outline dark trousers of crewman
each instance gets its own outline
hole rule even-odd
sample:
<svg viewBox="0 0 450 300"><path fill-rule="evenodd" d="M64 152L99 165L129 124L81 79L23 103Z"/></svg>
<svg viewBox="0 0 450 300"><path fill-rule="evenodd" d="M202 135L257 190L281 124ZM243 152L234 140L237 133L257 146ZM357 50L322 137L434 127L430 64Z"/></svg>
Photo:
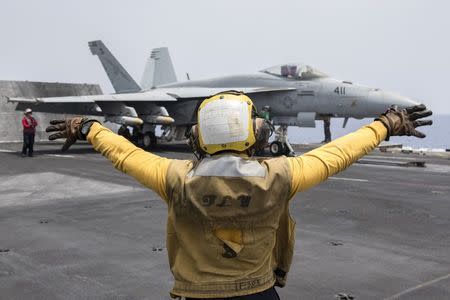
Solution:
<svg viewBox="0 0 450 300"><path fill-rule="evenodd" d="M34 133L25 133L24 131L23 136L23 141L22 156L26 156L27 155L30 157L34 156L33 155L33 147L34 143L35 135Z"/></svg>
<svg viewBox="0 0 450 300"><path fill-rule="evenodd" d="M224 298L210 298L207 300L280 300L279 296L274 286L264 291L254 294L249 295L232 297ZM201 299L187 297L186 300L199 300Z"/></svg>
<svg viewBox="0 0 450 300"><path fill-rule="evenodd" d="M331 140L331 135L330 124L331 126L330 118L326 118L323 120L324 124L324 135L325 137L323 142L326 143L330 142Z"/></svg>

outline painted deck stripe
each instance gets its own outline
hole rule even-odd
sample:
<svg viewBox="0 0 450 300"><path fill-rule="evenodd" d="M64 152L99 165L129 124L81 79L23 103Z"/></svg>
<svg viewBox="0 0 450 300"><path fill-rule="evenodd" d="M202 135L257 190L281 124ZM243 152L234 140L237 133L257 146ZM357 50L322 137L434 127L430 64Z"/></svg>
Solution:
<svg viewBox="0 0 450 300"><path fill-rule="evenodd" d="M16 151L5 149L0 149L0 152L5 153L12 153L16 152Z"/></svg>
<svg viewBox="0 0 450 300"><path fill-rule="evenodd" d="M397 299L400 297L408 294L419 289L423 288L446 279L448 279L450 278L450 274L449 274L442 276L426 282L422 283L410 288L391 296L384 299L385 300L392 300Z"/></svg>
<svg viewBox="0 0 450 300"><path fill-rule="evenodd" d="M66 158L75 158L77 157L73 155L69 155L55 154L47 154L43 156L55 157Z"/></svg>
<svg viewBox="0 0 450 300"><path fill-rule="evenodd" d="M370 180L365 179L353 178L337 177L329 177L329 179L339 180L348 181L364 182L368 182Z"/></svg>

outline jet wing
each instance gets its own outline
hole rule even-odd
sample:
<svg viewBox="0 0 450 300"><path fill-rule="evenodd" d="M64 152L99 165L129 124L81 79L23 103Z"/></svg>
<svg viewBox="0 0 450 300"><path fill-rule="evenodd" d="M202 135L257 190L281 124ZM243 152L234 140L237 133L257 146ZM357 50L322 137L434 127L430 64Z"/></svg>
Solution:
<svg viewBox="0 0 450 300"><path fill-rule="evenodd" d="M145 101L154 102L159 101L163 102L168 101L177 101L177 99L170 95L166 93L155 90L156 91L137 93L116 94L106 95L99 95L77 96L56 97L40 98L35 98L31 99L27 98L7 98L7 102L32 103L85 103L108 102L126 102L130 101L135 102Z"/></svg>
<svg viewBox="0 0 450 300"><path fill-rule="evenodd" d="M108 102L158 102L177 101L178 99L189 98L206 98L210 96L226 90L235 90L244 92L245 94L249 94L269 92L277 92L292 91L296 89L293 87L267 88L262 87L246 88L219 88L197 87L181 87L177 88L164 88L151 90L143 92L135 93L114 94L106 95L69 96L63 97L33 98L7 98L8 102L31 103L85 103Z"/></svg>

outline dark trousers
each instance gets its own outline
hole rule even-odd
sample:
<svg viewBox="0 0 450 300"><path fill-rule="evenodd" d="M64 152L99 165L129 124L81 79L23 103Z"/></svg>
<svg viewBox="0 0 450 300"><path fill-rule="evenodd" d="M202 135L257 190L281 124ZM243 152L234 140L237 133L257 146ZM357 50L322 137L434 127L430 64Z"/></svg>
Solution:
<svg viewBox="0 0 450 300"><path fill-rule="evenodd" d="M207 300L280 300L279 296L276 291L274 287L273 287L264 291L254 294L249 295L232 297L226 298L210 298ZM186 298L186 300L197 300L197 298Z"/></svg>
<svg viewBox="0 0 450 300"><path fill-rule="evenodd" d="M27 149L28 151L28 156L32 156L33 154L33 147L34 143L35 135L34 133L23 133L23 144L22 153L23 155L27 155Z"/></svg>
<svg viewBox="0 0 450 300"><path fill-rule="evenodd" d="M330 122L331 124L329 117L328 119L324 119L324 135L325 137L324 142L329 142L331 141L331 137Z"/></svg>

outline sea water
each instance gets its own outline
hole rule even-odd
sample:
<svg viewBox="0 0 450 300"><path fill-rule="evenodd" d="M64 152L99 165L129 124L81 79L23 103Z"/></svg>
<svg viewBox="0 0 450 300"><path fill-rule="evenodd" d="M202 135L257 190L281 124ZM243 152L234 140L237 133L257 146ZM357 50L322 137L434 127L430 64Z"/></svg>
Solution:
<svg viewBox="0 0 450 300"><path fill-rule="evenodd" d="M390 143L399 144L416 148L433 148L450 149L450 115L434 115L429 118L433 120L433 125L429 126L419 127L418 129L427 135L426 138L422 139L411 137L393 137L390 139ZM323 125L323 121L316 121L316 128L309 128L289 127L289 141L296 144L305 143L317 143L324 140ZM374 119L365 119L359 120L353 119L349 119L346 128L342 128L343 119L333 118L331 120L331 126L332 140L356 130L362 126L370 123Z"/></svg>

